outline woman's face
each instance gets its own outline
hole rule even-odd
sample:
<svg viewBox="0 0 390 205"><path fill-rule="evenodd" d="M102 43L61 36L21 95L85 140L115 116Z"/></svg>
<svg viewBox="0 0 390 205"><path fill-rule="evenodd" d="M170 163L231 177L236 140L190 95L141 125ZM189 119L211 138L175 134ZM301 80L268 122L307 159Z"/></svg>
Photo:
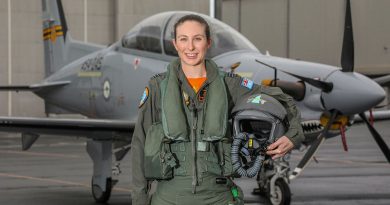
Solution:
<svg viewBox="0 0 390 205"><path fill-rule="evenodd" d="M176 32L176 39L173 40L173 43L177 51L182 63L183 64L194 67L203 64L207 50L210 46L211 42L210 39L207 39L205 30L205 26L196 21L189 20L191 21L186 21L178 26L177 25Z"/></svg>

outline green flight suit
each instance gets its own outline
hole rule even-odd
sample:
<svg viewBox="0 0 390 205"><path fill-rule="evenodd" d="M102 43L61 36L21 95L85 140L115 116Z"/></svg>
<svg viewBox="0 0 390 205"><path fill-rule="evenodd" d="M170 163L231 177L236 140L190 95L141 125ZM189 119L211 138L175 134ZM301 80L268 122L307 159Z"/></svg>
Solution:
<svg viewBox="0 0 390 205"><path fill-rule="evenodd" d="M229 178L225 184L217 184L215 179L223 176L216 174L217 172L211 167L203 166L207 160L207 153L199 152L199 156L196 160L195 164L195 173L199 180L197 183L195 194L193 188L193 176L194 169L188 170L188 166L194 166L192 160L184 160L191 157L190 142L183 142L171 147L180 157L179 161L184 164L187 169L182 170L180 166L176 169L173 178L169 180L161 180L158 182L157 189L152 198L152 204L160 204L158 205L170 204L243 204L240 200L233 203L233 197L230 190L233 183ZM144 158L145 139L149 129L152 125L161 122L161 94L160 87L161 83L166 77L166 73L162 73L151 78L148 85L147 91L140 105L138 120L133 136L131 145L132 175L132 205L142 205L147 204L148 181L145 179ZM263 86L255 84L248 86L243 82L245 79L230 73L224 73L222 77L226 87L229 119L231 111L237 101L244 97L259 93L263 93L271 96L278 100L285 108L288 114L289 127L285 135L293 142L294 146L298 147L303 139L303 133L300 124L300 114L292 98L282 92L279 88ZM189 84L180 66L180 61L178 58L169 65L170 72L174 72L181 83L181 89L188 94L190 99L196 99L198 105L202 108L201 96L202 88L196 94ZM220 72L215 63L210 60L206 60L207 79L205 83L206 86L217 78L221 78ZM226 135L230 138L231 132L227 130ZM184 103L176 106L186 106ZM198 127L205 123L200 122ZM242 192L238 195L243 198ZM202 140L197 136L197 140Z"/></svg>

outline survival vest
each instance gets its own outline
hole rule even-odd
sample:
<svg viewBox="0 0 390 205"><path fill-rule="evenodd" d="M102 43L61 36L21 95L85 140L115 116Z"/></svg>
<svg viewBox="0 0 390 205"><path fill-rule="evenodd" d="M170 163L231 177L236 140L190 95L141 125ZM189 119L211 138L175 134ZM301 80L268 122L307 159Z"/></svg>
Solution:
<svg viewBox="0 0 390 205"><path fill-rule="evenodd" d="M227 176L231 174L232 167L230 162L231 138L226 136L230 134L228 123L228 99L224 79L225 73L219 71L218 67L212 61L206 60L206 65L207 73L213 73L217 75L212 81L207 83L199 90L206 89L207 92L204 103L195 102L196 99L185 99L188 98L180 83L177 69L180 69L180 64L178 60L171 63L168 68L165 79L160 83L161 101L161 122L152 125L147 132L145 146L145 177L148 179L171 179L174 175L187 176L192 176L194 187L201 179L203 174L211 173L219 176L223 175Z"/></svg>

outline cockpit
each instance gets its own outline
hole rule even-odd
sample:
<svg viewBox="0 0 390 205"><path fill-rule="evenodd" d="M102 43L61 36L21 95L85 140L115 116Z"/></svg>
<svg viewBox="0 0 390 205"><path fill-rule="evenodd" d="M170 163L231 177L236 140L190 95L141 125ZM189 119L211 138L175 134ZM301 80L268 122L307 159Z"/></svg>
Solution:
<svg viewBox="0 0 390 205"><path fill-rule="evenodd" d="M192 12L165 12L149 17L138 24L125 35L122 39L122 46L129 49L135 49L155 53L173 56L177 56L177 53L172 43L174 23L181 17ZM238 50L249 50L258 52L257 48L238 32L226 24L222 22L205 15L199 14L201 16L210 24L212 44L207 54L209 59L227 52Z"/></svg>

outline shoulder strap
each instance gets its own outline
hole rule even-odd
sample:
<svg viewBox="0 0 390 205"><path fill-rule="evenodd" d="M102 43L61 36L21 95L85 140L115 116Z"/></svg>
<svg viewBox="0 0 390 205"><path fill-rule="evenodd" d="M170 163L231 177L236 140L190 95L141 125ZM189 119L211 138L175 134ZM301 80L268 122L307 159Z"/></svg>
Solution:
<svg viewBox="0 0 390 205"><path fill-rule="evenodd" d="M151 78L149 83L152 88L152 85L155 93L155 94L153 97L153 101L157 103L153 103L152 108L152 114L153 118L152 121L153 123L160 122L161 122L161 116L160 110L158 107L160 106L161 98L161 86L164 86L163 82L166 76L166 72L163 73L160 73L156 74Z"/></svg>

